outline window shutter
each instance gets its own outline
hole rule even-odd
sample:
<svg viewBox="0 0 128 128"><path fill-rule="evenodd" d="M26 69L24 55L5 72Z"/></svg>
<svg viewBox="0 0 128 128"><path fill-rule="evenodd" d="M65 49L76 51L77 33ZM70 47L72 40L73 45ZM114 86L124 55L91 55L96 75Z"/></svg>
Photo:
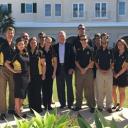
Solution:
<svg viewBox="0 0 128 128"><path fill-rule="evenodd" d="M8 12L11 13L12 11L12 5L10 4L8 4Z"/></svg>
<svg viewBox="0 0 128 128"><path fill-rule="evenodd" d="M33 3L33 13L37 13L37 3Z"/></svg>
<svg viewBox="0 0 128 128"><path fill-rule="evenodd" d="M25 3L21 3L21 13L25 13Z"/></svg>

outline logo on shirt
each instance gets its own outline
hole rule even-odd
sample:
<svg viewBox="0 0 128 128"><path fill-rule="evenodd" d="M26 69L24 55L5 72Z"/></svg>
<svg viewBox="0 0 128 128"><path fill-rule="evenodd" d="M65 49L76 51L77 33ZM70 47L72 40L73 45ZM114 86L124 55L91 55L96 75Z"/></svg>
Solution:
<svg viewBox="0 0 128 128"><path fill-rule="evenodd" d="M111 54L109 50L108 53L109 54Z"/></svg>
<svg viewBox="0 0 128 128"><path fill-rule="evenodd" d="M89 53L91 52L87 51L87 55L91 54Z"/></svg>
<svg viewBox="0 0 128 128"><path fill-rule="evenodd" d="M123 56L120 58L124 59L126 57Z"/></svg>

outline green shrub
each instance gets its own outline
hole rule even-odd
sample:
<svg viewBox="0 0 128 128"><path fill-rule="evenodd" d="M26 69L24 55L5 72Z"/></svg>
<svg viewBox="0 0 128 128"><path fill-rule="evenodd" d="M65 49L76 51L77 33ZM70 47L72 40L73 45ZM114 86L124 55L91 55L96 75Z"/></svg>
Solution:
<svg viewBox="0 0 128 128"><path fill-rule="evenodd" d="M94 117L96 128L118 128L114 119L111 120L113 121L106 120L101 113L97 110L96 110L94 114ZM77 118L80 128L92 128L90 124L86 121L85 120L81 115L78 115L78 118Z"/></svg>
<svg viewBox="0 0 128 128"><path fill-rule="evenodd" d="M92 128L92 127L79 113L77 118L74 118L70 116L69 112L65 114L59 115L58 115L56 110L51 113L47 112L46 112L44 116L42 116L38 113L35 110L34 113L35 116L30 119L23 119L17 120L19 119L15 118L16 124L16 128ZM110 121L105 119L101 113L100 113L97 109L94 114L94 117L96 128L118 128L114 119L113 119ZM3 128L12 128L14 127L10 126L7 122L7 125ZM128 125L124 127L124 128L128 128Z"/></svg>
<svg viewBox="0 0 128 128"><path fill-rule="evenodd" d="M75 124L76 120L74 122L74 119L70 117L69 113L64 114L62 115L58 115L56 111L56 110L51 113L47 112L46 112L44 116L42 116L38 113L35 110L34 113L35 116L30 119L17 119L15 116L16 126L18 128L80 128L77 126L75 126L76 122ZM6 125L5 128L12 128L12 126Z"/></svg>

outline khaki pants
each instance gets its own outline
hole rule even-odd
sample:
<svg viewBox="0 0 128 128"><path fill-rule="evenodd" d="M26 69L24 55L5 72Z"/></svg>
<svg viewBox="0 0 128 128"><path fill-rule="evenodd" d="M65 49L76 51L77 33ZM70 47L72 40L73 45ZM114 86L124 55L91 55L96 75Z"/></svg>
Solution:
<svg viewBox="0 0 128 128"><path fill-rule="evenodd" d="M97 101L98 94L97 93L97 85L96 78L94 78L93 83L94 81L93 85L94 83L94 88L95 100Z"/></svg>
<svg viewBox="0 0 128 128"><path fill-rule="evenodd" d="M9 105L8 103L9 107L8 109L10 110L14 110L14 88L13 75L9 70L4 67L0 67L0 113L5 113L7 110L7 106L6 102L7 104L6 99L7 99L6 96L7 84L8 82L9 90Z"/></svg>
<svg viewBox="0 0 128 128"><path fill-rule="evenodd" d="M113 79L113 75L112 70L109 70L107 74L100 73L102 72L99 70L97 70L96 77L97 87L96 92L97 90L97 106L102 109L104 107L103 102L104 104L104 100L106 97L106 108L110 108L112 103L112 89Z"/></svg>
<svg viewBox="0 0 128 128"><path fill-rule="evenodd" d="M77 69L76 72L76 79L77 77L76 82L76 105L77 107L81 107L83 98L83 91L84 93L84 97L86 98L88 106L91 108L94 108L95 106L95 101L94 92L93 77L93 73L91 69L87 71L84 75L81 75L80 71Z"/></svg>

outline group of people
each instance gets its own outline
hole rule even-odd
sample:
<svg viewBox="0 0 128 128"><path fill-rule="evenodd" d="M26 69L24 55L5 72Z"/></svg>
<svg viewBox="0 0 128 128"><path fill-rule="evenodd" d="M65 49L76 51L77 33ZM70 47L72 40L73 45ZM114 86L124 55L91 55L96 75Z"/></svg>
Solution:
<svg viewBox="0 0 128 128"><path fill-rule="evenodd" d="M66 107L66 106L74 111L79 111L82 107L83 96L86 100L91 113L95 111L96 104L99 111L103 111L105 107L110 114L113 110L118 111L122 110L125 98L125 88L128 84L128 50L127 43L122 39L118 40L115 47L111 49L109 47L109 35L106 33L96 33L93 40L89 39L86 33L86 28L82 23L78 27L78 36L67 38L65 31L59 31L57 35L57 43L53 45L53 39L49 36L42 32L38 33L38 40L35 36L30 38L28 33L24 32L21 36L16 39L15 43L13 43L13 39L15 34L15 29L12 27L8 27L5 32L5 38L0 38L0 104L0 119L4 120L6 117L6 113L13 114L18 117L26 117L26 114L23 114L22 111L23 100L28 96L29 107L31 112L33 112L32 109L40 113L43 110L41 106L43 104L45 110L52 110L51 104L52 102L53 86L53 82L56 77L56 82L58 98L60 105L61 110ZM72 83L73 73L75 77L75 92L76 102L74 106L74 100L73 85ZM6 103L6 91L7 85L9 88L9 97L8 110ZM119 102L117 99L117 87L119 91ZM106 99L106 106L104 106L104 99Z"/></svg>

